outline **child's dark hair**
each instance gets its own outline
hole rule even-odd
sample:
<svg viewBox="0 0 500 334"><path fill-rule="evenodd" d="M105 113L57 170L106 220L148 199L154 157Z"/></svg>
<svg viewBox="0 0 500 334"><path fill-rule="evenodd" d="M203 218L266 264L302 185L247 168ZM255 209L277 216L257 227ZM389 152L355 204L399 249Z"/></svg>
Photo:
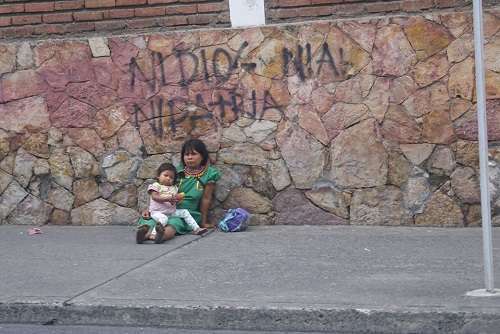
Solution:
<svg viewBox="0 0 500 334"><path fill-rule="evenodd" d="M174 165L170 163L163 163L158 167L157 172L157 177L159 177L161 173L168 170L168 171L172 171L174 174L174 184L175 182L177 177L177 173L176 169Z"/></svg>
<svg viewBox="0 0 500 334"><path fill-rule="evenodd" d="M195 151L199 153L202 157L201 165L206 165L208 161L209 155L207 148L203 141L202 141L198 139L192 139L185 141L182 147L181 154L181 160L183 165L184 163L184 156L186 153Z"/></svg>

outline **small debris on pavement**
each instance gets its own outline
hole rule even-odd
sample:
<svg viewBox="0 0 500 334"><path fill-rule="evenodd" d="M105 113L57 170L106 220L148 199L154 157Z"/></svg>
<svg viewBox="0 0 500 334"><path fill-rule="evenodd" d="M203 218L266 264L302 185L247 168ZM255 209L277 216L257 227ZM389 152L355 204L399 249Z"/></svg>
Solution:
<svg viewBox="0 0 500 334"><path fill-rule="evenodd" d="M42 234L42 232L40 228L37 228L36 227L28 229L28 235L33 236L31 235Z"/></svg>

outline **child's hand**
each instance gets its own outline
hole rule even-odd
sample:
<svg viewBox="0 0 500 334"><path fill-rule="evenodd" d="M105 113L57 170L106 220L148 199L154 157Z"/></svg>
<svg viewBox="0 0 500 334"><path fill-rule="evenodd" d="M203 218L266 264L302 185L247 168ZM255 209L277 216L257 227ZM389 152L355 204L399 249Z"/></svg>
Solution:
<svg viewBox="0 0 500 334"><path fill-rule="evenodd" d="M184 193L178 193L175 197L175 198L177 202L181 202L184 199L185 195Z"/></svg>

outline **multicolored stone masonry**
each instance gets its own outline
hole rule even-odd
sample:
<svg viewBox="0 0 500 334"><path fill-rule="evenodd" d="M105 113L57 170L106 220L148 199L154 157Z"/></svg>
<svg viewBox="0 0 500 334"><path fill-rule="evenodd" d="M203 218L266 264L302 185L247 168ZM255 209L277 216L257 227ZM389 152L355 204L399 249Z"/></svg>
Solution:
<svg viewBox="0 0 500 334"><path fill-rule="evenodd" d="M213 162L224 173L216 188L212 217L215 221L227 208L244 207L252 213L252 224L323 224L469 226L480 224L480 204L472 26L471 14L455 12L335 21L323 21L237 30L227 29L71 39L14 42L0 44L0 218L2 224L133 224L147 204L146 188L154 179L157 166L168 159L178 163L180 146L186 138L197 137L207 142ZM500 8L494 6L485 15L485 50L493 222L500 224L500 86Z"/></svg>

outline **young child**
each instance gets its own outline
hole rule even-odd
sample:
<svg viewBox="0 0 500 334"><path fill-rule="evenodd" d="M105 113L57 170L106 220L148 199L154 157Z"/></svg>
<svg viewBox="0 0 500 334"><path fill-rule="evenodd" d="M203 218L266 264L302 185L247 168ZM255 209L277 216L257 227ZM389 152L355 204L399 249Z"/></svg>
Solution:
<svg viewBox="0 0 500 334"><path fill-rule="evenodd" d="M157 170L158 181L148 186L148 191L150 199L149 209L151 216L156 222L155 228L151 230L148 225L139 226L136 237L137 243L141 243L147 239L151 239L158 243L163 242L164 228L167 224L169 216L176 216L182 218L191 228L194 234L202 234L206 232L207 228L201 228L186 209L176 209L176 202L180 201L184 198L184 194L178 193L178 189L175 185L176 177L176 169L171 163L162 163Z"/></svg>

